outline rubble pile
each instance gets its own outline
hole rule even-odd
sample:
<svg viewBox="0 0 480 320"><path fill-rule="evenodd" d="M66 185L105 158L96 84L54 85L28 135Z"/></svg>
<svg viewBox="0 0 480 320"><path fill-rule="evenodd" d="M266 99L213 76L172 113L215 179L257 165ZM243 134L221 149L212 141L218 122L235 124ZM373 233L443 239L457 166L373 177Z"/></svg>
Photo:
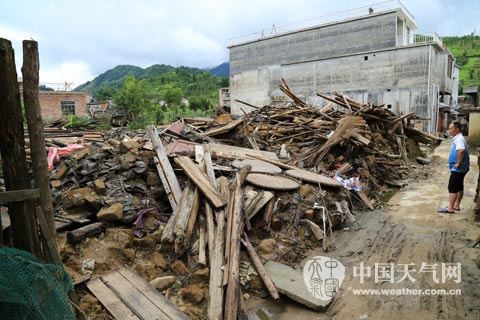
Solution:
<svg viewBox="0 0 480 320"><path fill-rule="evenodd" d="M322 97L332 102L322 109L316 109L297 98L284 82L282 89L294 102L260 108L235 120L226 114L216 119L182 119L166 128L132 132L124 129L112 130L61 159L51 174L58 231L66 231L63 258L69 272L77 275L77 283L119 267L129 266L163 293L192 318L233 318L244 311L244 291L279 298L278 292L263 265L267 260L294 266L309 248L322 245L326 251L335 249L334 231L339 227L359 227L353 212L358 209L372 208L379 203L378 194L389 186L399 186L410 170L409 154L419 152L417 141L424 143L437 139L409 126L408 121L416 116L412 113L399 116L385 108L357 102L340 93L332 97ZM85 273L85 261L78 259L79 251L86 259L89 254L95 256L93 271Z"/></svg>

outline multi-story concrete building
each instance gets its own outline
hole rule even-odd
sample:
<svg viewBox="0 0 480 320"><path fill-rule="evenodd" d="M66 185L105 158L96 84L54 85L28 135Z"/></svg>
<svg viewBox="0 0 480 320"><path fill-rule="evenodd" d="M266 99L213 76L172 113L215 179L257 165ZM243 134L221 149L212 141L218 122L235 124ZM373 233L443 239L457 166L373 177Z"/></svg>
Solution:
<svg viewBox="0 0 480 320"><path fill-rule="evenodd" d="M317 96L318 93L330 95L339 90L352 98L364 103L371 102L375 105L383 105L399 114L413 111L424 120L418 121L417 126L429 132L436 132L442 119L438 115L440 103L444 106L456 106L458 86L458 67L452 54L444 45L436 33L417 35L413 33L417 26L412 15L399 3L395 9L371 10L365 9L363 15L293 31L286 32L230 45L230 89L232 114L239 115L243 113L240 109L251 111L253 109L234 101L238 99L257 106L269 104L283 94L279 89L282 77L286 80L293 92L310 104L320 107L328 102Z"/></svg>
<svg viewBox="0 0 480 320"><path fill-rule="evenodd" d="M230 95L229 88L220 88L219 91L219 107L227 109L230 109L231 105Z"/></svg>

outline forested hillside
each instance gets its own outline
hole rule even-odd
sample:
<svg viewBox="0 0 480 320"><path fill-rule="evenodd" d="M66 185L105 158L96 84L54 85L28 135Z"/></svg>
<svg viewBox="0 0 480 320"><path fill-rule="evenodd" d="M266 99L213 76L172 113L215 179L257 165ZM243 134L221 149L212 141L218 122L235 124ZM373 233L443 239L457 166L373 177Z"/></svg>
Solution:
<svg viewBox="0 0 480 320"><path fill-rule="evenodd" d="M117 106L127 112L131 127L144 127L149 124L167 123L172 121L179 116L201 116L210 115L218 102L218 92L221 87L229 87L228 78L216 76L208 71L196 68L182 67L177 68L167 65L154 65L145 69L136 66L126 65L119 65L75 89L89 92L97 100L112 99Z"/></svg>
<svg viewBox="0 0 480 320"><path fill-rule="evenodd" d="M457 59L457 63L461 66L460 73L460 91L463 87L476 86L480 86L480 37L472 34L460 37L443 37L442 40L452 52Z"/></svg>
<svg viewBox="0 0 480 320"><path fill-rule="evenodd" d="M97 90L103 87L112 87L117 89L121 88L125 80L129 76L134 76L138 80L146 79L156 77L169 72L173 72L178 69L191 74L200 74L206 71L196 68L182 67L176 68L170 65L156 64L144 69L140 67L131 65L119 65L101 74L91 81L90 81L75 88L75 91L86 91L93 95L97 92Z"/></svg>

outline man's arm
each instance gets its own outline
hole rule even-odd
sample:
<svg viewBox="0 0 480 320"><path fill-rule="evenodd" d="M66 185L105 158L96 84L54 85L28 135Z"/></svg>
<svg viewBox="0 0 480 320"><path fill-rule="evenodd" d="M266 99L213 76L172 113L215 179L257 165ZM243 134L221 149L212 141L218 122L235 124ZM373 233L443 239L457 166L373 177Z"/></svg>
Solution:
<svg viewBox="0 0 480 320"><path fill-rule="evenodd" d="M455 169L458 169L461 165L463 161L465 151L464 149L461 149L457 150L457 161L454 166Z"/></svg>

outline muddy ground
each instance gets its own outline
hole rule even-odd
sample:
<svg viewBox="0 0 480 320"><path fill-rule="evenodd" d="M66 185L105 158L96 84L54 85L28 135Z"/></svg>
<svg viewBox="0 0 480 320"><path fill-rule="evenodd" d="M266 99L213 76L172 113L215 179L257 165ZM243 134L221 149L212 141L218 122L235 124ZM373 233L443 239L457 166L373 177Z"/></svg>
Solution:
<svg viewBox="0 0 480 320"><path fill-rule="evenodd" d="M376 210L357 214L361 226L361 230L340 231L335 233L336 250L328 253L319 248L308 253L309 257L320 255L334 257L346 266L346 277L333 302L325 313L307 310L303 306L283 297L281 303L255 298L248 299L249 319L386 319L480 319L480 247L472 248L473 241L480 233L479 223L474 221L474 200L478 174L477 157L471 156L471 170L465 178L465 195L462 204L462 211L451 215L437 213L437 209L447 205L447 186L449 174L446 164L451 140L446 140L430 154L431 164L418 171L407 181L408 185L396 193L383 207ZM374 263L394 263L396 268L403 264L412 264L410 275L417 281L413 283L407 279L397 283L375 283L373 275L361 284L359 278L353 276L353 267L359 267L361 262L373 269ZM396 295L392 296L354 295L352 290L360 288L367 289L461 289L461 295ZM441 281L441 262L446 263L461 263L461 281L457 284L452 280ZM428 265L437 264L436 270L439 281L438 285L433 279L433 272L419 272L423 262ZM299 267L306 263L307 257Z"/></svg>

